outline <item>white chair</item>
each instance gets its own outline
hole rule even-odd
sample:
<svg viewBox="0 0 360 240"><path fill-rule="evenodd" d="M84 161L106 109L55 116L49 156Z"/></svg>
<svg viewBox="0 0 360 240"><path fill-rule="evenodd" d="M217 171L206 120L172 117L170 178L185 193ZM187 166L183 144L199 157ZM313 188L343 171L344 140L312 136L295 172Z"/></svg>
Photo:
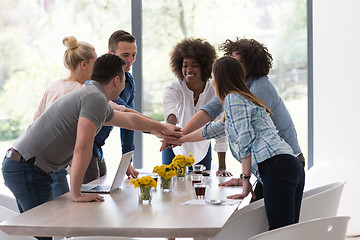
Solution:
<svg viewBox="0 0 360 240"><path fill-rule="evenodd" d="M102 236L80 236L78 237L65 238L62 240L93 240L97 239L95 240L101 240L99 239L104 240L137 240L133 238L122 237L118 237L106 236L108 237Z"/></svg>
<svg viewBox="0 0 360 240"><path fill-rule="evenodd" d="M315 219L291 225L256 235L248 240L289 240L287 239L296 240L304 240L302 239L311 240L319 240L323 239L330 240L344 240L346 236L346 232L348 224L350 217L331 217L329 218Z"/></svg>
<svg viewBox="0 0 360 240"><path fill-rule="evenodd" d="M341 197L345 182L335 182L309 190L304 192L302 204L300 213L300 217L299 222L305 221L318 218L331 217L337 216L338 209Z"/></svg>
<svg viewBox="0 0 360 240"><path fill-rule="evenodd" d="M213 238L214 240L239 239L237 240L247 239L258 234L268 231L268 223L265 210L264 200L262 199L249 204L235 211L234 212L218 234ZM300 212L300 222L312 219L336 216L342 190L345 183L343 181L322 186L305 192L303 196L302 205Z"/></svg>
<svg viewBox="0 0 360 240"><path fill-rule="evenodd" d="M221 230L212 240L231 240L235 239L240 240L246 240L253 236L268 230L268 223L265 210L265 207L263 203L263 200L259 200L244 207L238 210L236 210L225 224Z"/></svg>
<svg viewBox="0 0 360 240"><path fill-rule="evenodd" d="M14 217L18 215L18 213L12 210L2 206L0 206L0 222L10 218ZM2 231L0 229L0 239L3 240L36 240L36 238L28 236L14 236L8 235Z"/></svg>
<svg viewBox="0 0 360 240"><path fill-rule="evenodd" d="M14 211L3 206L0 206L0 222L10 218L14 217L18 215L18 213Z"/></svg>
<svg viewBox="0 0 360 240"><path fill-rule="evenodd" d="M19 213L19 212L15 197L13 195L9 189L7 187L3 186L2 188L1 186L0 201L0 206L3 206L16 212Z"/></svg>

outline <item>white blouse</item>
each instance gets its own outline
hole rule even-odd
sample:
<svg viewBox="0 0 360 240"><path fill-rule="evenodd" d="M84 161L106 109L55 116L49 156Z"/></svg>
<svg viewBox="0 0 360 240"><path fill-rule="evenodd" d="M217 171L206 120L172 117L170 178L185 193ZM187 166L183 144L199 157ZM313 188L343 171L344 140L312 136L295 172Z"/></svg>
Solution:
<svg viewBox="0 0 360 240"><path fill-rule="evenodd" d="M163 95L164 113L164 119L166 120L170 114L174 114L178 122L177 126L183 128L203 105L207 103L215 96L215 92L209 81L207 81L205 87L204 91L200 93L198 101L194 107L194 99L193 92L187 86L185 80L175 80L170 83L170 85L165 87ZM206 155L210 144L210 140L203 140L205 141L197 142L185 143L178 147L173 148L174 154L177 155L179 154L187 156L191 153L193 154L196 163L200 162ZM216 139L214 150L218 152L226 152L228 146L226 137L221 137L223 138Z"/></svg>

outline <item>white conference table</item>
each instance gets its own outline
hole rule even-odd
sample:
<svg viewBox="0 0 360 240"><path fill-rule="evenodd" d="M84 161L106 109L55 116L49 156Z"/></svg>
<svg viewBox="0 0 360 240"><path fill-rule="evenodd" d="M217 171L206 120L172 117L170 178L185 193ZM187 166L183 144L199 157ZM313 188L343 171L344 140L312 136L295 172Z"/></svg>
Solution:
<svg viewBox="0 0 360 240"><path fill-rule="evenodd" d="M185 180L178 180L174 179L172 192L162 192L158 186L157 190L152 190L152 204L138 204L138 190L131 186L129 179L125 179L121 188L110 194L103 194L105 201L84 203L73 202L69 193L39 206L8 220L0 222L0 229L10 235L51 236L69 237L74 236L114 236L164 238L178 237L191 238L210 238L216 235L239 204L229 205L213 205L209 204L197 205L183 205L189 200L194 199L194 191L188 174ZM225 199L228 195L242 192L242 187L219 187L218 184L231 178L217 177L213 171L210 177L207 177L206 199ZM108 182L109 178L103 178L101 182Z"/></svg>

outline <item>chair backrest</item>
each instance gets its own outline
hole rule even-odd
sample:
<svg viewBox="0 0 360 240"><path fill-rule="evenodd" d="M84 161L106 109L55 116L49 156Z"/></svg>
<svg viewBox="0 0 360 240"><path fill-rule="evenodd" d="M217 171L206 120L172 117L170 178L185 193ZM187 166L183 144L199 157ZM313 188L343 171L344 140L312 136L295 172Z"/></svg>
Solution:
<svg viewBox="0 0 360 240"><path fill-rule="evenodd" d="M300 214L300 222L318 218L331 217L337 216L338 208L340 201L345 182L336 182L306 191L304 194Z"/></svg>
<svg viewBox="0 0 360 240"><path fill-rule="evenodd" d="M264 199L260 199L260 200L250 203L247 205L243 206L239 205L237 210L234 211L232 215L231 215L229 219L236 217L245 213L247 213L255 209L264 205Z"/></svg>
<svg viewBox="0 0 360 240"><path fill-rule="evenodd" d="M304 192L303 197L304 198L310 197L314 195L318 194L322 192L324 192L334 188L340 185L342 185L343 182L335 182L331 183L314 188L308 190Z"/></svg>
<svg viewBox="0 0 360 240"><path fill-rule="evenodd" d="M346 232L348 224L350 217L332 217L328 218L315 219L291 225L287 226L263 233L256 235L248 240L280 240L284 239L299 240L304 240L302 239L311 240L318 240L322 239L331 240L344 240L346 236Z"/></svg>
<svg viewBox="0 0 360 240"><path fill-rule="evenodd" d="M13 217L18 215L18 213L14 211L3 206L0 206L0 221L4 221L5 220Z"/></svg>
<svg viewBox="0 0 360 240"><path fill-rule="evenodd" d="M18 216L16 215L20 214L12 210L2 206L0 206L0 222L13 217ZM0 229L0 239L3 240L36 240L36 238L28 236L11 236L6 234L2 231Z"/></svg>
<svg viewBox="0 0 360 240"><path fill-rule="evenodd" d="M246 240L253 236L268 230L268 223L265 210L265 206L262 204L254 202L236 211L229 219L225 224L221 230L213 239L216 240L231 240L235 239L240 240Z"/></svg>
<svg viewBox="0 0 360 240"><path fill-rule="evenodd" d="M0 194L0 206L3 206L16 212L19 213L19 212L15 197L13 196L11 192L8 194L7 194L3 192L1 193Z"/></svg>

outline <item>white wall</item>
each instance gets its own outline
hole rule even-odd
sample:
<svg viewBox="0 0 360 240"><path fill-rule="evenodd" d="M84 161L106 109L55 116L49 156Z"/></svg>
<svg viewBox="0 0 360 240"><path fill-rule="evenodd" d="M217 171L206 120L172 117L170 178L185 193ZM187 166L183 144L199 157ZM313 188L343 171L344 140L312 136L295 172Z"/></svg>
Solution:
<svg viewBox="0 0 360 240"><path fill-rule="evenodd" d="M313 25L314 89L314 169L309 171L309 176L312 172L321 173L317 177L311 176L307 181L307 185L316 185L322 182L337 180L347 180L339 209L339 215L346 215L351 217L348 230L348 235L360 235L360 209L359 205L360 195L360 183L359 179L360 173L360 13L360 0L313 0ZM316 177L318 181L314 182Z"/></svg>

